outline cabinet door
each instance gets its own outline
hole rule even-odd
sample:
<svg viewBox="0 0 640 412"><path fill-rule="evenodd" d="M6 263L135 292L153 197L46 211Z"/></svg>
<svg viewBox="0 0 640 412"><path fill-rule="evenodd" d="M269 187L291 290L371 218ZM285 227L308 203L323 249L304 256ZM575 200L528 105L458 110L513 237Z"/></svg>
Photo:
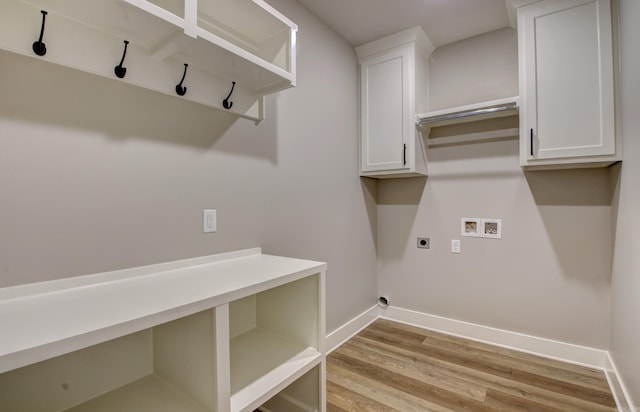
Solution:
<svg viewBox="0 0 640 412"><path fill-rule="evenodd" d="M412 109L410 99L412 83L410 78L411 54L408 47L394 49L365 61L361 62L361 172L382 171L398 169L403 170L409 168L408 159L409 142Z"/></svg>
<svg viewBox="0 0 640 412"><path fill-rule="evenodd" d="M521 159L523 165L535 164L535 160L587 157L615 155L612 38L610 0L546 0L518 10L520 38L521 138Z"/></svg>

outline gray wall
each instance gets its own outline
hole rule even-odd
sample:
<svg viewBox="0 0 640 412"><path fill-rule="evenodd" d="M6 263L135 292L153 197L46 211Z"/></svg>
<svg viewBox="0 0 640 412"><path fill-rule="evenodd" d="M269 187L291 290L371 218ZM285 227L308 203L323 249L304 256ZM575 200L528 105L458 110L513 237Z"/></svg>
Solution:
<svg viewBox="0 0 640 412"><path fill-rule="evenodd" d="M357 176L358 84L357 60L353 49L293 0L277 0L274 5L299 25L298 87L267 98L267 119L257 126L201 106L29 58L0 52L0 273L0 286L21 284L260 246L268 253L327 261L328 332L376 303L375 200ZM218 212L218 233L202 234L202 209L215 208Z"/></svg>
<svg viewBox="0 0 640 412"><path fill-rule="evenodd" d="M622 168L525 173L518 167L516 140L430 149L431 177L377 182L357 177L358 90L357 62L353 49L293 0L277 0L272 3L299 25L298 87L267 98L268 119L257 126L188 102L0 51L0 287L260 246L267 252L327 261L328 332L370 307L379 291L390 296L393 305L457 319L605 349L611 335L611 352L636 403L640 403L640 331L636 317L640 311L638 194L636 181L640 178L638 125L640 56L632 43L639 35L640 4L633 0L622 0L622 105L625 160ZM435 50L430 74L440 81L431 93L432 109L516 95L514 33L504 30ZM460 238L460 217L503 218L503 240ZM201 234L201 210L216 207L219 215L218 234ZM478 66L477 51L482 48L503 64ZM612 321L609 329L611 244L615 245L613 268ZM416 236L431 236L432 250L415 249ZM449 240L462 239L462 254L449 253ZM470 85L465 70L472 70L477 80Z"/></svg>
<svg viewBox="0 0 640 412"><path fill-rule="evenodd" d="M639 251L640 239L640 194L638 183L640 176L640 120L638 116L640 109L640 83L637 78L640 71L640 52L637 47L640 36L640 3L635 0L620 0L621 36L620 50L621 64L621 81L620 88L623 142L624 146L624 160L622 164L619 188L619 205L617 213L617 223L613 270L612 293L611 352L613 359L636 406L640 406L640 257Z"/></svg>
<svg viewBox="0 0 640 412"><path fill-rule="evenodd" d="M517 139L430 148L429 153L429 177L425 179L390 180L378 183L379 291L389 297L392 305L417 311L605 350L608 346L611 262L611 231L612 195L609 169L588 169L572 171L523 172L519 165ZM437 109L455 104L460 105L518 95L517 74L517 47L514 30L505 29L435 49L430 62L430 82L438 87L430 93L430 106ZM460 220L464 218L502 218L502 240L460 237ZM431 250L416 249L417 236L431 237ZM434 130L439 135L474 131L482 125L473 125L446 132ZM462 254L451 254L450 239L461 239ZM477 63L480 49L494 59L491 64ZM517 119L505 119L503 127L517 127ZM501 81L500 89L487 86Z"/></svg>
<svg viewBox="0 0 640 412"><path fill-rule="evenodd" d="M519 94L518 87L517 31L511 28L505 28L437 48L431 55L429 61L429 71L430 81L429 88L430 106L428 110L432 111L490 100L513 97Z"/></svg>

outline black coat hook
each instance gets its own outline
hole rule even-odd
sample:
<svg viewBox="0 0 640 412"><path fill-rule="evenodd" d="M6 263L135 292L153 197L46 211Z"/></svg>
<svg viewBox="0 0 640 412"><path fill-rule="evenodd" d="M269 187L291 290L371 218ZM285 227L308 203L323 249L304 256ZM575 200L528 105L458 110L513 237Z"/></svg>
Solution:
<svg viewBox="0 0 640 412"><path fill-rule="evenodd" d="M233 103L234 102L230 102L229 99L231 96L233 92L236 83L234 80L232 83L232 87L228 95L223 101L223 106L225 109L229 109L232 107Z"/></svg>
<svg viewBox="0 0 640 412"><path fill-rule="evenodd" d="M182 85L185 79L187 71L188 64L184 62L184 72L182 78L180 82L175 88L176 93L180 96L184 96L185 95L187 91L187 87L185 86L183 87Z"/></svg>
<svg viewBox="0 0 640 412"><path fill-rule="evenodd" d="M129 41L125 40L124 39L124 44L125 44L123 53L121 61L119 65L114 68L115 75L119 78L124 78L127 70L123 65L126 56L127 48Z"/></svg>
<svg viewBox="0 0 640 412"><path fill-rule="evenodd" d="M42 42L43 38L45 26L45 19L47 14L48 14L46 10L41 10L42 16L42 22L40 35L38 41L34 42L32 48L35 54L39 56L44 56L46 53L46 47L45 43Z"/></svg>

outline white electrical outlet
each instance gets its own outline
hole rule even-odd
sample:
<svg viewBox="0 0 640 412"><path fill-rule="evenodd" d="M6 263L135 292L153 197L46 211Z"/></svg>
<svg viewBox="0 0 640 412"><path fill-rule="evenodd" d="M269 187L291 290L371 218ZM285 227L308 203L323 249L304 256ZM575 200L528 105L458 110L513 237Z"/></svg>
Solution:
<svg viewBox="0 0 640 412"><path fill-rule="evenodd" d="M210 209L206 210L203 210L203 233L212 233L217 231L217 215L215 209Z"/></svg>
<svg viewBox="0 0 640 412"><path fill-rule="evenodd" d="M461 244L460 240L451 240L451 252L454 253L461 253Z"/></svg>

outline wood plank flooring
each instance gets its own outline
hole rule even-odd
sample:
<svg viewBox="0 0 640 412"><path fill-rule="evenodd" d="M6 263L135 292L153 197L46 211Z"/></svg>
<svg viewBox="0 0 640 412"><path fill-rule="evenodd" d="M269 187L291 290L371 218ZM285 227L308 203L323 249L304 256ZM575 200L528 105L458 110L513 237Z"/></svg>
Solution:
<svg viewBox="0 0 640 412"><path fill-rule="evenodd" d="M443 334L385 320L379 319L327 356L327 412L385 411L390 412L461 411L615 411L615 402L602 371L566 363Z"/></svg>

